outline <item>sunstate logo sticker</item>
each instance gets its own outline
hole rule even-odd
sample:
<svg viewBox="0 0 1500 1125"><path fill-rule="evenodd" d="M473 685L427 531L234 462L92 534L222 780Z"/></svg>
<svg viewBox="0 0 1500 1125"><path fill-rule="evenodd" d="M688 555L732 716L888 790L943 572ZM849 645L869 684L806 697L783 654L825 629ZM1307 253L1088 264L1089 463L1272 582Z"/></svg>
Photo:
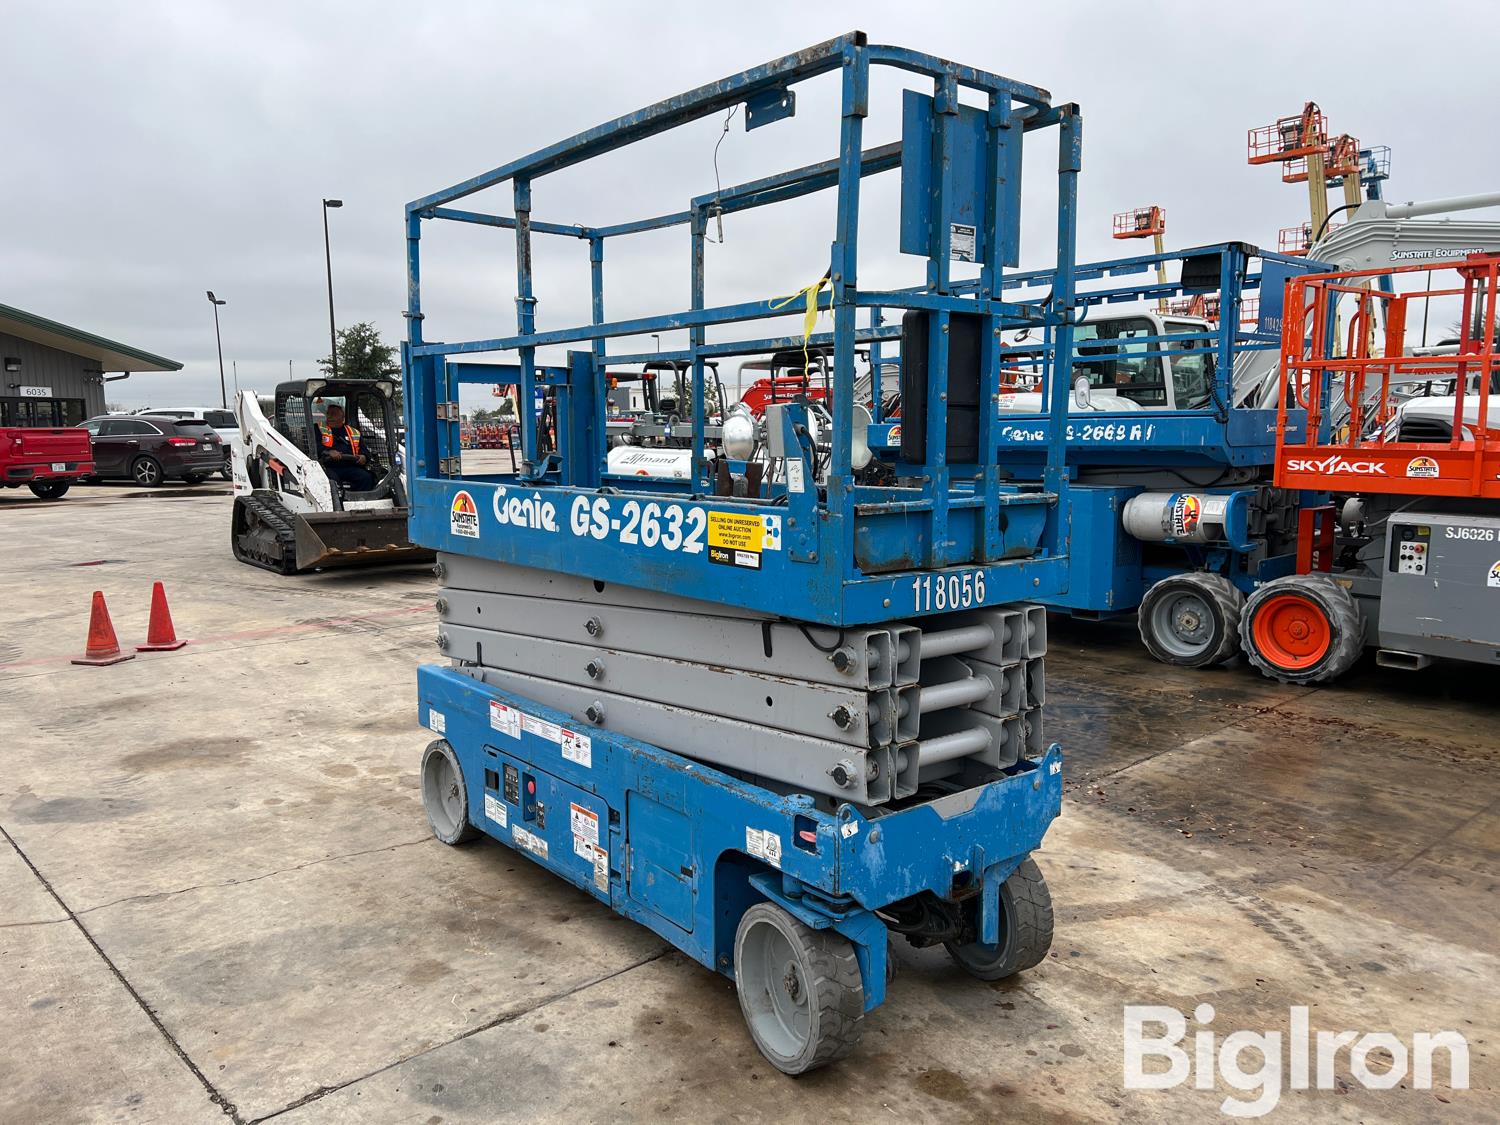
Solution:
<svg viewBox="0 0 1500 1125"><path fill-rule="evenodd" d="M470 538L480 538L478 509L472 496L467 490L460 490L453 498L450 513L450 532L455 535Z"/></svg>

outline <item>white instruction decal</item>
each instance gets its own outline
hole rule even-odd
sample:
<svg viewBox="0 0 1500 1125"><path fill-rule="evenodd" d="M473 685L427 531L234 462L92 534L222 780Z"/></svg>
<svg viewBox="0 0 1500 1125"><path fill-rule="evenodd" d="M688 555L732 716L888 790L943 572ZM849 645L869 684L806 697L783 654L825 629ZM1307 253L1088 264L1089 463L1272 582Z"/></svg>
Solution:
<svg viewBox="0 0 1500 1125"><path fill-rule="evenodd" d="M517 846L543 859L548 858L548 842L517 824L512 829L513 839Z"/></svg>
<svg viewBox="0 0 1500 1125"><path fill-rule="evenodd" d="M751 856L758 858L779 869L781 865L782 844L779 835L773 831L756 829L746 826L746 850Z"/></svg>
<svg viewBox="0 0 1500 1125"><path fill-rule="evenodd" d="M492 700L489 705L489 713L490 725L493 729L513 738L519 739L521 728L521 714L517 709Z"/></svg>
<svg viewBox="0 0 1500 1125"><path fill-rule="evenodd" d="M589 735L576 732L564 728L561 732L561 753L564 758L586 768L591 768L592 764L591 755L591 739Z"/></svg>
<svg viewBox="0 0 1500 1125"><path fill-rule="evenodd" d="M561 743L562 729L557 725L523 713L521 717L521 728L530 733L557 744Z"/></svg>
<svg viewBox="0 0 1500 1125"><path fill-rule="evenodd" d="M570 822L572 833L576 839L583 841L592 846L599 843L599 822L598 815L592 811L575 803L570 803Z"/></svg>
<svg viewBox="0 0 1500 1125"><path fill-rule="evenodd" d="M484 811L486 818L502 827L506 827L508 822L507 806L493 794L487 793L484 796Z"/></svg>
<svg viewBox="0 0 1500 1125"><path fill-rule="evenodd" d="M609 869L607 852L601 847L593 848L594 878L596 886L601 892L607 893L609 888Z"/></svg>
<svg viewBox="0 0 1500 1125"><path fill-rule="evenodd" d="M852 820L843 824L840 828L840 834L842 838L849 839L858 833L860 825L858 821Z"/></svg>
<svg viewBox="0 0 1500 1125"><path fill-rule="evenodd" d="M951 243L951 259L969 262L976 262L977 228L973 225L954 223L950 223Z"/></svg>
<svg viewBox="0 0 1500 1125"><path fill-rule="evenodd" d="M803 493L805 489L805 464L799 457L788 457L785 464L787 490L791 493Z"/></svg>
<svg viewBox="0 0 1500 1125"><path fill-rule="evenodd" d="M446 733L446 721L443 713L429 706L428 713L428 725L431 730L441 735Z"/></svg>

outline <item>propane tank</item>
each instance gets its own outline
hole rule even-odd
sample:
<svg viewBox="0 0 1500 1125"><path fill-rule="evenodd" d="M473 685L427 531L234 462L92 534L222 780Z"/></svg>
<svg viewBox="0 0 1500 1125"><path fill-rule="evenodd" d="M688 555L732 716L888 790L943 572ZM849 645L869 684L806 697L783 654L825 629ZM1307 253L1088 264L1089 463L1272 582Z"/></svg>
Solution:
<svg viewBox="0 0 1500 1125"><path fill-rule="evenodd" d="M1245 540L1248 500L1246 493L1182 493L1146 492L1132 497L1124 506L1122 520L1125 531L1135 539L1151 542L1179 542L1238 545Z"/></svg>

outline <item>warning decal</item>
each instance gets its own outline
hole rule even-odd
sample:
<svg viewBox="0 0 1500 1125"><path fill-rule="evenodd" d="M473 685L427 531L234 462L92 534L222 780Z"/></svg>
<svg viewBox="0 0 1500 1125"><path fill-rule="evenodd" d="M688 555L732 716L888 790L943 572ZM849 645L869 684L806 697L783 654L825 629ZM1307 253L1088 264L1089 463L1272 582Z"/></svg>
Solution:
<svg viewBox="0 0 1500 1125"><path fill-rule="evenodd" d="M543 859L548 858L548 842L518 824L512 827L512 837L517 846Z"/></svg>
<svg viewBox="0 0 1500 1125"><path fill-rule="evenodd" d="M575 840L575 847L580 844L597 845L599 841L599 819L597 814L583 806L570 802L570 827ZM579 854L591 859L591 852L580 851Z"/></svg>
<svg viewBox="0 0 1500 1125"><path fill-rule="evenodd" d="M782 846L780 836L773 831L756 829L746 826L746 851L751 855L779 869L781 865Z"/></svg>
<svg viewBox="0 0 1500 1125"><path fill-rule="evenodd" d="M592 768L590 736L563 728L561 732L560 747L563 758L586 768Z"/></svg>
<svg viewBox="0 0 1500 1125"><path fill-rule="evenodd" d="M507 808L501 800L491 793L485 793L484 798L484 811L486 818L502 827L507 827Z"/></svg>
<svg viewBox="0 0 1500 1125"><path fill-rule="evenodd" d="M450 529L452 534L469 538L479 538L479 519L477 506L468 490L460 490L453 498L450 513Z"/></svg>
<svg viewBox="0 0 1500 1125"><path fill-rule="evenodd" d="M521 713L513 707L492 700L489 705L490 719L490 726L495 730L505 734L509 737L519 739L521 730Z"/></svg>
<svg viewBox="0 0 1500 1125"><path fill-rule="evenodd" d="M950 223L951 245L951 259L973 263L976 259L977 228L973 225L957 223Z"/></svg>

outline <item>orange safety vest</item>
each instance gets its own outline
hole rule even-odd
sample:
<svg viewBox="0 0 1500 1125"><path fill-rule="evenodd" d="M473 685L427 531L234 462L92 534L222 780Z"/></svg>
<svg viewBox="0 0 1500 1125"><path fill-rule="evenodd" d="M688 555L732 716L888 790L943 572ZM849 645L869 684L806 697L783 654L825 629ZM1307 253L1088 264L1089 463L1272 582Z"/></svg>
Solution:
<svg viewBox="0 0 1500 1125"><path fill-rule="evenodd" d="M332 449L334 442L334 430L324 423L318 423L317 427L323 448ZM358 456L360 451L360 434L356 428L346 423L343 428L346 432L350 442L351 451L354 456Z"/></svg>

